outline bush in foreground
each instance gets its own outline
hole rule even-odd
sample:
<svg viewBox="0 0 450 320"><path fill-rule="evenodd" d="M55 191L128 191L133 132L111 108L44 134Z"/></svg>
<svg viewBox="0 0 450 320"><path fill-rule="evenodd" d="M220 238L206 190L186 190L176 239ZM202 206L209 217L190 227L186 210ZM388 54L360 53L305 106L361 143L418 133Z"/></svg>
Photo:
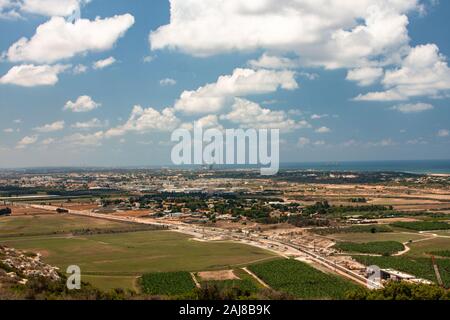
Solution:
<svg viewBox="0 0 450 320"><path fill-rule="evenodd" d="M391 282L384 287L383 289L371 291L366 289L361 289L350 292L346 295L349 300L395 300L400 301L413 300L417 301L424 300L432 301L443 300L450 300L450 291L436 286L428 285L414 284L403 282Z"/></svg>

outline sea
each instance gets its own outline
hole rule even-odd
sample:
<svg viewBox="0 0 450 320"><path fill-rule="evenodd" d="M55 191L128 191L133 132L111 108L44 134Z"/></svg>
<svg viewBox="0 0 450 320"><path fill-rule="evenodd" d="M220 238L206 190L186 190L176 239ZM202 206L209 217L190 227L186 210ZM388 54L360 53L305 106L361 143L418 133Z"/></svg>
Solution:
<svg viewBox="0 0 450 320"><path fill-rule="evenodd" d="M284 163L280 165L281 169L325 171L360 172L399 172L423 174L450 174L450 160L403 160L399 161L354 161L332 162L316 162L294 163Z"/></svg>

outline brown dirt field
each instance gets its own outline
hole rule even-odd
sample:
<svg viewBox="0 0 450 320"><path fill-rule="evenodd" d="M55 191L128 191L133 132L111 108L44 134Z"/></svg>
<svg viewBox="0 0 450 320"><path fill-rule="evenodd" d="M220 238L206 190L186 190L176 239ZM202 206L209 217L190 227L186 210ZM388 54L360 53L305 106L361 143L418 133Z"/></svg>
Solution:
<svg viewBox="0 0 450 320"><path fill-rule="evenodd" d="M390 218L386 219L381 219L373 220L380 224L389 224L399 222L415 222L420 221L419 219L409 218Z"/></svg>
<svg viewBox="0 0 450 320"><path fill-rule="evenodd" d="M57 206L58 206L74 210L91 210L99 208L97 204L85 203L72 203L64 202L62 203L52 203L52 205Z"/></svg>
<svg viewBox="0 0 450 320"><path fill-rule="evenodd" d="M235 280L240 280L240 278L235 275L233 271L234 270L224 270L222 271L198 272L200 273L196 274L204 281L216 281Z"/></svg>
<svg viewBox="0 0 450 320"><path fill-rule="evenodd" d="M27 208L20 206L8 206L12 211L12 215L14 216L33 215L45 215L56 214L56 212L52 211L45 210L32 208ZM0 206L0 210L1 209L5 208L5 206Z"/></svg>
<svg viewBox="0 0 450 320"><path fill-rule="evenodd" d="M115 213L114 214L114 215L124 217L134 217L136 218L148 216L149 215L154 213L149 210L133 210L129 211L119 211Z"/></svg>

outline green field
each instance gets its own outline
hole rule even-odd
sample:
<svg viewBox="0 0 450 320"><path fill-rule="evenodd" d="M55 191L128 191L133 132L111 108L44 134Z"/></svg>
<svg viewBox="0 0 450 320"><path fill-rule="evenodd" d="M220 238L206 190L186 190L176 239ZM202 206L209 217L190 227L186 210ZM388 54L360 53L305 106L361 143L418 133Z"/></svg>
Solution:
<svg viewBox="0 0 450 320"><path fill-rule="evenodd" d="M322 235L339 234L346 234L359 233L359 234L363 233L373 234L384 233L388 233L393 232L392 228L386 225L358 225L354 226L346 227L322 228L312 230L317 233Z"/></svg>
<svg viewBox="0 0 450 320"><path fill-rule="evenodd" d="M53 215L19 216L2 217L0 221L0 238L40 235L61 234L90 228L91 229L119 229L136 227L136 225L124 223L86 217L67 215L58 215Z"/></svg>
<svg viewBox="0 0 450 320"><path fill-rule="evenodd" d="M414 243L408 245L412 250L407 254L410 256L424 257L429 256L428 254L429 252L450 250L450 238L436 238L428 240Z"/></svg>
<svg viewBox="0 0 450 320"><path fill-rule="evenodd" d="M195 284L189 272L172 272L168 273L154 273L144 274L140 280L142 288L142 292L146 294L153 295L174 296L178 296L190 293L195 289Z"/></svg>
<svg viewBox="0 0 450 320"><path fill-rule="evenodd" d="M8 238L0 239L0 243L7 246L28 251L40 252L43 256L45 262L60 267L63 272L70 265L79 265L83 275L101 288L108 288L116 287L115 283L122 287L124 283L128 284L125 288L132 289L136 287L133 278L145 273L160 272L191 271L200 271L226 269L232 266L247 265L251 263L268 259L278 259L276 255L264 250L241 244L225 242L202 242L191 240L189 236L178 233L163 231L147 231L143 232L136 232L87 236L59 236ZM97 279L93 279L95 275L100 277ZM106 283L113 280L114 283Z"/></svg>
<svg viewBox="0 0 450 320"><path fill-rule="evenodd" d="M447 222L433 221L418 221L416 222L401 222L393 223L392 226L395 227L412 230L419 231L449 230L450 228L450 224L446 223Z"/></svg>
<svg viewBox="0 0 450 320"><path fill-rule="evenodd" d="M203 288L207 287L208 286L215 286L221 290L237 289L242 291L244 292L253 293L257 293L260 288L255 283L255 282L249 279L245 279L241 280L232 280L216 281L212 281L202 282L201 284Z"/></svg>
<svg viewBox="0 0 450 320"><path fill-rule="evenodd" d="M443 230L441 231L433 231L433 233L439 235L439 236L450 237L450 230Z"/></svg>
<svg viewBox="0 0 450 320"><path fill-rule="evenodd" d="M354 258L367 266L375 265L381 268L390 268L411 274L421 278L436 282L437 281L433 267L431 258L396 257L378 257L356 256ZM438 259L437 261L443 281L447 287L450 287L450 259Z"/></svg>
<svg viewBox="0 0 450 320"><path fill-rule="evenodd" d="M431 252L428 254L434 255L440 257L446 257L450 258L450 250L445 250L447 251L437 251Z"/></svg>
<svg viewBox="0 0 450 320"><path fill-rule="evenodd" d="M361 243L381 241L394 241L402 243L424 239L428 237L427 235L423 235L416 233L415 234L411 233L400 233L394 232L396 233L378 233L374 234L368 233L356 233L336 234L329 236L336 240L341 241Z"/></svg>
<svg viewBox="0 0 450 320"><path fill-rule="evenodd" d="M197 277L200 281L201 287L211 286L215 286L221 289L238 289L245 292L253 293L257 293L259 289L263 289L262 285L256 281L253 277L243 270L241 269L236 269L232 271L239 279L232 280L216 281L202 281Z"/></svg>
<svg viewBox="0 0 450 320"><path fill-rule="evenodd" d="M403 244L398 242L392 241L384 241L382 242L375 242L361 243L345 242L337 243L334 247L339 250L346 252L355 253L372 254L376 254L388 256L404 250L405 248Z"/></svg>
<svg viewBox="0 0 450 320"><path fill-rule="evenodd" d="M250 266L249 269L275 290L282 291L300 299L344 299L346 292L358 288L357 285L337 276L323 273L304 263L294 260L279 260Z"/></svg>

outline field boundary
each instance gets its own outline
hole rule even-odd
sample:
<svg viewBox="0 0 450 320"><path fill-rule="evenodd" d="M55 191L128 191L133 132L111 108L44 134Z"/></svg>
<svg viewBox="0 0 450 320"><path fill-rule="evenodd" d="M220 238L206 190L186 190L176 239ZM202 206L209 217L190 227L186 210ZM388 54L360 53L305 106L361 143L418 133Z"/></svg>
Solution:
<svg viewBox="0 0 450 320"><path fill-rule="evenodd" d="M243 270L251 276L260 284L264 287L268 289L270 289L272 288L255 274L248 269L247 267L242 267L244 268L240 268Z"/></svg>
<svg viewBox="0 0 450 320"><path fill-rule="evenodd" d="M190 274L194 282L196 287L200 289L201 287L201 286L196 277L194 272L191 272Z"/></svg>

